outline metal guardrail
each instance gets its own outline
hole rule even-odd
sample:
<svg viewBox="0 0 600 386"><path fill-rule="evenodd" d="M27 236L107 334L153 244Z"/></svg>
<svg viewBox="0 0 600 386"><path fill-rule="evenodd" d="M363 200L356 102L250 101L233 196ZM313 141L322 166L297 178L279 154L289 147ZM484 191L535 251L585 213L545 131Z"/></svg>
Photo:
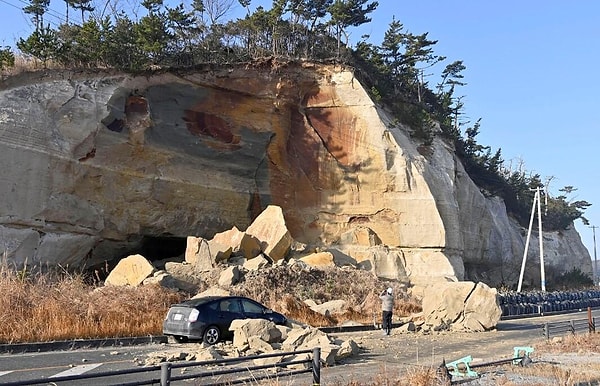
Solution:
<svg viewBox="0 0 600 386"><path fill-rule="evenodd" d="M500 293L498 297L502 312L502 319L511 319L521 317L557 314L580 311L588 307L596 308L600 307L600 290L592 289L579 291L565 291L543 292L536 291L516 293L517 292Z"/></svg>
<svg viewBox="0 0 600 386"><path fill-rule="evenodd" d="M105 385L110 385L108 378L124 375L160 372L147 379L128 383L120 382L113 383L112 385L127 386L149 385L158 384L162 386L169 386L171 382L202 378L213 378L231 374L250 373L249 377L241 379L234 378L211 383L203 384L207 386L217 386L249 383L271 378L272 374L257 375L251 372L262 370L281 370L293 365L305 365L305 369L289 369L285 371L278 371L275 376L279 378L312 372L312 386L320 386L320 347L312 349L259 355L208 361L179 363L166 362L161 365L95 373L35 379L15 382L3 383L4 386L20 386L44 384L52 383L56 385L68 381L101 378L106 381ZM283 362L272 364L252 366L226 367L234 364L252 360L303 354L312 354L306 359ZM194 372L194 369L204 366L213 366L215 365L226 365L223 369L215 370ZM191 374L173 376L171 370L185 367Z"/></svg>
<svg viewBox="0 0 600 386"><path fill-rule="evenodd" d="M542 327L544 336L549 339L553 336L563 336L569 334L574 335L578 333L595 333L596 330L595 325L595 318L591 316L591 309L588 308L588 319L582 319L554 322L545 322Z"/></svg>

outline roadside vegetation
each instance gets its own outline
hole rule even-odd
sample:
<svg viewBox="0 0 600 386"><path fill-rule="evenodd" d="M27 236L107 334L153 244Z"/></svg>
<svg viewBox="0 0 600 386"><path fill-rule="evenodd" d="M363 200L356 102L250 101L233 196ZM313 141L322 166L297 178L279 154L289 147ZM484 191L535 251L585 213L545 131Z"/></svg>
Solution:
<svg viewBox="0 0 600 386"><path fill-rule="evenodd" d="M162 322L170 305L186 299L194 295L161 287L157 285L142 285L138 287L120 287L104 286L101 282L83 274L77 274L64 271L49 273L36 273L23 270L16 272L5 267L0 270L0 292L5 295L0 298L0 306L5 312L0 313L0 343L44 342L58 340L162 335ZM323 271L315 270L305 274L292 272L283 268L267 270L264 276L257 274L231 288L231 293L251 297L284 314L289 318L314 326L333 326L349 320L365 323L380 322L380 316L378 292L390 285L375 278L371 273L359 270L351 272L339 270ZM345 314L327 316L316 313L303 302L306 298L320 302L337 299L345 299L351 307ZM406 295L402 296L402 288L398 287L397 292L400 296L395 315L407 315L420 310L420 304ZM217 283L207 280L201 291Z"/></svg>
<svg viewBox="0 0 600 386"><path fill-rule="evenodd" d="M99 287L89 283L83 275L64 272L43 274L36 274L2 268L0 272L0 291L3 295L0 300L0 343L42 342L58 340L157 335L162 327L162 321L170 304L183 298L180 294L157 286L142 286L138 288L116 287Z"/></svg>

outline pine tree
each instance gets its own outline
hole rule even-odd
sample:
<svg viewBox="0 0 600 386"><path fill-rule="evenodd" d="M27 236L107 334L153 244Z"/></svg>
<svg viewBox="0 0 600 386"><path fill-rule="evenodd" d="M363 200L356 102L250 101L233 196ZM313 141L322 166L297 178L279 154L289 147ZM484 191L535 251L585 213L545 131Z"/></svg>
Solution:
<svg viewBox="0 0 600 386"><path fill-rule="evenodd" d="M9 67L13 67L15 62L15 57L13 52L12 52L10 47L6 46L5 48L1 49L0 50L0 69L9 68Z"/></svg>
<svg viewBox="0 0 600 386"><path fill-rule="evenodd" d="M377 1L366 4L369 0L334 0L332 4L327 9L331 16L331 23L335 30L335 34L337 42L337 57L340 58L341 48L341 38L344 34L347 45L348 37L346 30L347 27L353 26L355 27L370 22L371 20L367 15L374 11L379 5Z"/></svg>
<svg viewBox="0 0 600 386"><path fill-rule="evenodd" d="M28 6L23 7L23 11L28 14L32 14L32 19L35 25L35 30L37 31L41 29L43 25L43 16L47 11L51 0L31 0Z"/></svg>

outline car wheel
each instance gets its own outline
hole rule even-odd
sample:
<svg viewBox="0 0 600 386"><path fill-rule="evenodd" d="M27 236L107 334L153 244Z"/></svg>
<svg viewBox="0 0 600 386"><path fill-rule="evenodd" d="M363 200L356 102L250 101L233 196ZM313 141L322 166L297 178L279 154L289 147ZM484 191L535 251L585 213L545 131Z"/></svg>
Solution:
<svg viewBox="0 0 600 386"><path fill-rule="evenodd" d="M220 337L220 332L217 326L209 326L205 331L203 335L203 341L209 345L213 345L219 341Z"/></svg>

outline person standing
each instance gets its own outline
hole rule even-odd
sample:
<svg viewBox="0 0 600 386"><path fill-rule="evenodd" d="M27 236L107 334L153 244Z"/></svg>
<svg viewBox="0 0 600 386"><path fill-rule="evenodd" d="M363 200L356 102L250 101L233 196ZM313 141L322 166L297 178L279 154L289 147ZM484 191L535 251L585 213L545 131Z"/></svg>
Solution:
<svg viewBox="0 0 600 386"><path fill-rule="evenodd" d="M383 291L379 296L382 302L382 326L383 330L386 335L390 335L392 326L392 317L393 313L394 303L393 291L391 287Z"/></svg>

